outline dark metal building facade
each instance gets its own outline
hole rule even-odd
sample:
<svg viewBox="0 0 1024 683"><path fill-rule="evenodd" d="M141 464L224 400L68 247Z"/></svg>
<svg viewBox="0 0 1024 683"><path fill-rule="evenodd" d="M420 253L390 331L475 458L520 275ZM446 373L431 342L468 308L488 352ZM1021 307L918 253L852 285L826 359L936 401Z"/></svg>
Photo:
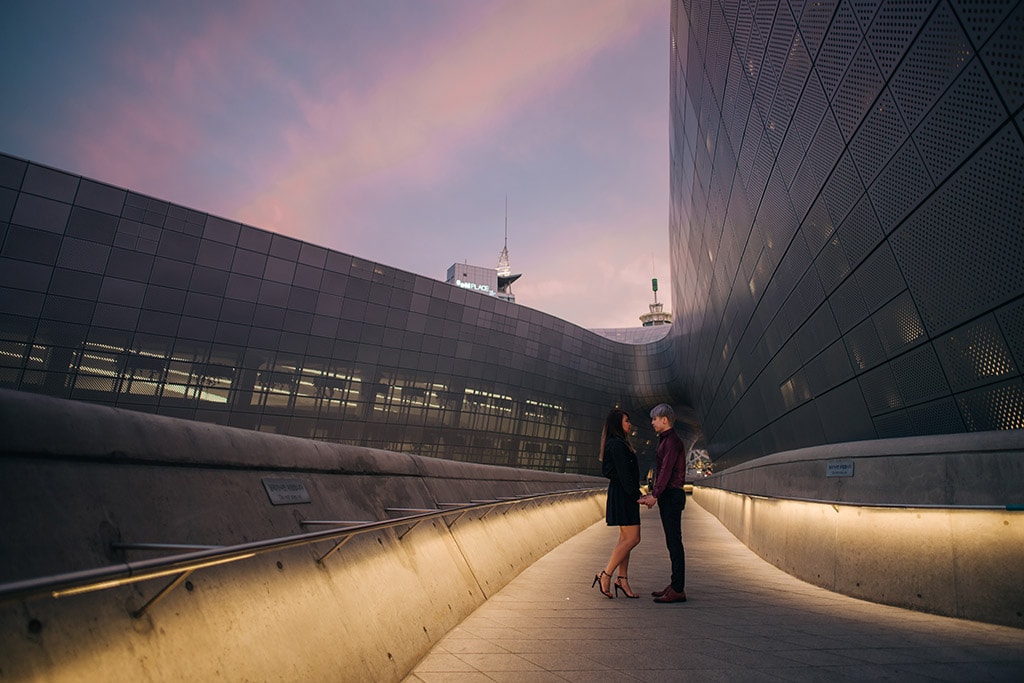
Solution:
<svg viewBox="0 0 1024 683"><path fill-rule="evenodd" d="M599 432L606 412L616 404L639 410L666 395L671 367L669 342L643 346L620 344L538 311L26 161L0 155L0 387L252 429L466 461L568 472L596 473Z"/></svg>
<svg viewBox="0 0 1024 683"><path fill-rule="evenodd" d="M1024 141L1024 3L960 0L696 0L672 2L671 236L675 347L684 398L698 410L713 455L722 466L776 451L815 444L938 433L1024 428Z"/></svg>

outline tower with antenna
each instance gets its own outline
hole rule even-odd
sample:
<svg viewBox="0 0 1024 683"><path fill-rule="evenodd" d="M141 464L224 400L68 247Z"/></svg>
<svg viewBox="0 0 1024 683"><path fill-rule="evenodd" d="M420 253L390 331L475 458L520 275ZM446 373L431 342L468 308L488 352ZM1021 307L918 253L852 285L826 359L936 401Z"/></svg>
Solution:
<svg viewBox="0 0 1024 683"><path fill-rule="evenodd" d="M510 286L523 274L513 274L510 267L508 249L507 195L505 201L505 224L504 245L499 257L498 263L496 268L498 280L497 297L515 304L515 296Z"/></svg>
<svg viewBox="0 0 1024 683"><path fill-rule="evenodd" d="M652 277L652 289L654 296L654 301L649 306L649 312L639 316L643 327L648 327L662 325L671 323L671 314L663 311L664 305L657 300L658 282L657 278ZM652 256L652 271L653 269L653 254Z"/></svg>

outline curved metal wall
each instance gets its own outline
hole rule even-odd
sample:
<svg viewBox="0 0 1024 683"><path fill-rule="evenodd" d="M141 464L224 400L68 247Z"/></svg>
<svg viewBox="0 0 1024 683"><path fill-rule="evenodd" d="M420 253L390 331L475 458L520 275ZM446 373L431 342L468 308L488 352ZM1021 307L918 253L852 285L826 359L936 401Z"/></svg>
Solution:
<svg viewBox="0 0 1024 683"><path fill-rule="evenodd" d="M953 0L848 1L673 0L671 61L671 235L674 319L672 337L679 363L683 396L700 414L712 454L723 466L794 447L887 437L1024 428L1024 140L1024 3Z"/></svg>
<svg viewBox="0 0 1024 683"><path fill-rule="evenodd" d="M596 456L602 419L616 403L640 411L665 397L672 366L670 341L643 346L617 343L549 315L406 272L11 157L0 157L0 386L231 426L473 462L579 473L598 473Z"/></svg>

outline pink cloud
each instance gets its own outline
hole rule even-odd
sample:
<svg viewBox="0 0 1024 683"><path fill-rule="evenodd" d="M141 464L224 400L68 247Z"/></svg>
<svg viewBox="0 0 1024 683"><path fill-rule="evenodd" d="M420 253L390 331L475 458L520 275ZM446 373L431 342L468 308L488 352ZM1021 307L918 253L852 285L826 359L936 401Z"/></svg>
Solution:
<svg viewBox="0 0 1024 683"><path fill-rule="evenodd" d="M212 10L185 33L169 30L157 16L148 16L121 42L112 44L109 56L111 75L84 109L76 112L68 135L73 156L87 173L106 180L162 196L193 193L202 183L189 176L188 167L217 150L218 140L210 136L210 119L228 119L245 113L231 110L230 96L255 74L265 79L278 70L253 37L260 34L270 19L256 7L249 11L221 13ZM287 81L279 75L268 77L280 84ZM195 201L191 196L175 197L178 201Z"/></svg>
<svg viewBox="0 0 1024 683"><path fill-rule="evenodd" d="M386 257L367 252L345 233L384 201L400 203L405 194L431 192L458 194L445 183L468 168L481 145L500 151L521 166L537 152L530 149L570 138L586 157L626 168L630 181L667 166L665 146L667 124L663 109L622 121L614 100L582 100L606 126L568 131L546 119L546 107L563 106L571 97L592 98L594 93L576 90L576 78L596 64L616 70L616 49L665 19L665 0L512 0L438 5L455 13L424 28L415 22L388 24L387 45L376 35L359 43L364 52L352 53L353 45L325 30L310 39L309 17L272 5L241 10L212 4L187 23L171 30L157 17L136 28L111 59L119 66L116 80L102 89L74 132L83 173L194 207L388 263ZM523 304L586 326L633 326L650 301L651 248L622 252L622 226L640 227L662 244L667 218L667 192L647 193L623 177L623 187L589 187L584 206L538 207L532 247L512 241L513 265L527 272L515 288ZM526 140L504 141L506 130L536 125ZM667 260L659 256L657 269L664 282L661 293L668 304ZM446 266L420 258L421 267L440 276ZM613 140L603 136L608 124L625 126ZM341 21L350 9L340 8L330 21ZM481 263L495 262L500 244ZM616 300L625 313L609 317Z"/></svg>
<svg viewBox="0 0 1024 683"><path fill-rule="evenodd" d="M373 75L373 82L359 88L348 73L300 101L304 119L287 130L288 158L276 160L274 168L286 167L286 172L265 177L262 189L236 211L242 218L284 231L324 224L325 203L333 203L333 220L340 223L339 209L357 202L367 186L427 186L450 173L461 151L533 101L556 88L608 46L629 37L632 32L663 10L661 1L641 5L614 0L596 1L524 2L518 0L482 10L471 7L444 35L431 36L425 46L414 36L395 36L391 59Z"/></svg>

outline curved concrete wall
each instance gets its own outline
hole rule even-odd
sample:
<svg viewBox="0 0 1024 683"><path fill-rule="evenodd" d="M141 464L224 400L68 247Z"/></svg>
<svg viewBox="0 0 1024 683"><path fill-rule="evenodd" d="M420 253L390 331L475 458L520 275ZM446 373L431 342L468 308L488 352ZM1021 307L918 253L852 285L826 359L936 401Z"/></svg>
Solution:
<svg viewBox="0 0 1024 683"><path fill-rule="evenodd" d="M199 570L138 620L128 616L161 589L171 577L59 599L41 597L0 604L0 677L16 680L216 680L400 680L438 638L543 553L602 518L603 492L551 503L537 502L494 511L468 513L449 525L440 520L356 536L321 565L315 561L334 545L330 542L264 554L231 564ZM439 504L604 485L604 479L461 463L266 434L0 390L0 528L0 583L148 558L152 553L111 550L113 541L226 545L308 532L301 519L374 520L391 518L386 507L437 508ZM273 506L262 484L264 477L300 481L309 495L310 503Z"/></svg>
<svg viewBox="0 0 1024 683"><path fill-rule="evenodd" d="M758 459L704 479L694 490L694 499L720 519L729 530L764 559L805 581L858 598L939 614L1024 628L1024 585L1019 579L1024 553L1024 430L970 435L897 439L803 449Z"/></svg>

